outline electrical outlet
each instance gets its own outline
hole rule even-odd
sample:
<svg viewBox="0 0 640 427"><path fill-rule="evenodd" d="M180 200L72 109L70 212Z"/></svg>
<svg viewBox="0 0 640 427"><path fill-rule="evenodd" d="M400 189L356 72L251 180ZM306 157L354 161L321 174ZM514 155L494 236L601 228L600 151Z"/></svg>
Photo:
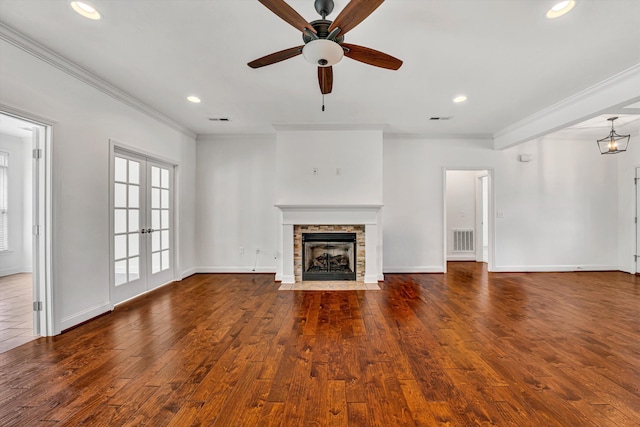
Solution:
<svg viewBox="0 0 640 427"><path fill-rule="evenodd" d="M241 253L239 254L244 254L245 252L245 248L242 246L241 245L239 252Z"/></svg>

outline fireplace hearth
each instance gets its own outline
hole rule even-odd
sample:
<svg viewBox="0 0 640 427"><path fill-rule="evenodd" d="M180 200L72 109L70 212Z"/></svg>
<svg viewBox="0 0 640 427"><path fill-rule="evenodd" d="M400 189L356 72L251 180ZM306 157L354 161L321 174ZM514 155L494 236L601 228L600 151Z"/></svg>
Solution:
<svg viewBox="0 0 640 427"><path fill-rule="evenodd" d="M323 281L356 280L356 233L302 233L302 281Z"/></svg>

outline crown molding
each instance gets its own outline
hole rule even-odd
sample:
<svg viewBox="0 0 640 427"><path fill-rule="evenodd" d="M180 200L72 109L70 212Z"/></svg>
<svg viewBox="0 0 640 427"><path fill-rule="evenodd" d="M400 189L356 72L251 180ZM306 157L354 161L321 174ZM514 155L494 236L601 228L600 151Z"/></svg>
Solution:
<svg viewBox="0 0 640 427"><path fill-rule="evenodd" d="M493 136L489 134L472 133L468 134L460 133L454 133L412 132L405 133L403 132L385 132L384 134L385 138L392 139L404 139L436 141L448 140L463 141L476 141L489 142L493 143Z"/></svg>
<svg viewBox="0 0 640 427"><path fill-rule="evenodd" d="M15 29L0 21L0 39L8 43L86 84L136 110L143 113L165 125L170 127L190 137L195 139L197 134L180 123L158 111L136 98L128 94L114 85L72 62L39 43L29 38Z"/></svg>
<svg viewBox="0 0 640 427"><path fill-rule="evenodd" d="M639 63L603 81L533 114L521 120L494 134L494 148L498 150L505 149L546 135L608 112L625 106L640 101L640 63Z"/></svg>

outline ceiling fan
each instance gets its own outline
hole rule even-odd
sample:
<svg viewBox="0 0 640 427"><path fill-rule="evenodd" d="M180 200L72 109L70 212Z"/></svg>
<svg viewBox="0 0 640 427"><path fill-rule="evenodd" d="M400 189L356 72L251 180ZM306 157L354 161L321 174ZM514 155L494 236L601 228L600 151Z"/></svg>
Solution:
<svg viewBox="0 0 640 427"><path fill-rule="evenodd" d="M314 7L322 19L308 22L283 0L258 0L265 6L282 19L302 32L303 45L287 49L264 56L248 63L251 68L257 68L276 63L302 54L307 61L318 66L318 78L321 94L327 94L332 92L333 74L332 66L341 60L343 56L371 65L392 70L398 70L403 62L396 58L385 53L365 47L344 42L344 35L360 23L382 4L384 0L351 0L339 14L333 22L325 18L332 12L334 5L333 0L315 0Z"/></svg>

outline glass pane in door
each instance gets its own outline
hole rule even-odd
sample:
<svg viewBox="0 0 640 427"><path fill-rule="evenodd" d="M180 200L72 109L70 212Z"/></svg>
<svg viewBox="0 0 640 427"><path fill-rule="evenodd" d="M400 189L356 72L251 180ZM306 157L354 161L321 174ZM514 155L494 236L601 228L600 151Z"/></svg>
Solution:
<svg viewBox="0 0 640 427"><path fill-rule="evenodd" d="M114 269L116 286L122 285L138 279L140 277L139 266L140 244L139 231L141 163L138 161L115 156L114 184Z"/></svg>
<svg viewBox="0 0 640 427"><path fill-rule="evenodd" d="M169 169L152 165L151 170L151 220L153 229L151 249L152 250L151 267L153 274L170 269L171 265L170 252L171 248L170 235L170 221L171 191L170 173Z"/></svg>

